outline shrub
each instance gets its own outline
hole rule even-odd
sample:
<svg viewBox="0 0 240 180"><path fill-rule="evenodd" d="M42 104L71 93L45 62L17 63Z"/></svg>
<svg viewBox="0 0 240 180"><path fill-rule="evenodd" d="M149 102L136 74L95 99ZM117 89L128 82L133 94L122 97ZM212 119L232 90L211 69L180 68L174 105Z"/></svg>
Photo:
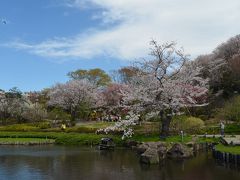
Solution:
<svg viewBox="0 0 240 180"><path fill-rule="evenodd" d="M48 118L54 120L67 120L71 119L70 116L71 118L70 114L69 114L60 108L55 108L48 113Z"/></svg>
<svg viewBox="0 0 240 180"><path fill-rule="evenodd" d="M204 126L204 122L199 118L193 117L190 116L190 117L182 115L183 116L175 116L172 121L170 127L171 131L175 133L179 133L181 130L188 133L199 133Z"/></svg>
<svg viewBox="0 0 240 180"><path fill-rule="evenodd" d="M51 126L49 122L41 122L39 123L34 123L33 125L40 128L41 129L46 129L51 128Z"/></svg>
<svg viewBox="0 0 240 180"><path fill-rule="evenodd" d="M81 126L76 126L74 127L68 128L64 131L68 132L72 132L85 133L95 133L96 132L98 128L94 128Z"/></svg>
<svg viewBox="0 0 240 180"><path fill-rule="evenodd" d="M220 109L216 117L219 119L222 119L227 121L231 121L240 122L240 96L236 96L230 100L229 101L225 103L224 107Z"/></svg>

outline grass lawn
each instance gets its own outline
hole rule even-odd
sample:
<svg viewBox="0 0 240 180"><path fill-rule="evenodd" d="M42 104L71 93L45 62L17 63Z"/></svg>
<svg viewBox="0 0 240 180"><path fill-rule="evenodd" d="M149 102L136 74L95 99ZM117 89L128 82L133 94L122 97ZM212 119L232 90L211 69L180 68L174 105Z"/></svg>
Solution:
<svg viewBox="0 0 240 180"><path fill-rule="evenodd" d="M0 144L24 144L22 145L27 144L45 144L54 143L54 140L52 139L36 138L12 138L8 137L10 138L0 138Z"/></svg>
<svg viewBox="0 0 240 180"><path fill-rule="evenodd" d="M216 150L223 152L225 152L235 154L239 154L240 156L240 146L225 146L221 144L219 144L216 146Z"/></svg>
<svg viewBox="0 0 240 180"><path fill-rule="evenodd" d="M4 131L11 132L9 131L16 132L60 132L62 131L60 127L54 128L49 128L48 126L44 127L44 122L42 123L33 123L17 124L4 126L0 126L0 131ZM105 128L114 124L113 122L88 122L86 123L80 123L80 124L73 127L67 127L65 131L66 132L86 133L94 133L100 128Z"/></svg>
<svg viewBox="0 0 240 180"><path fill-rule="evenodd" d="M0 138L30 138L51 139L55 139L56 144L71 145L81 145L98 144L102 137L112 137L116 144L120 146L124 144L124 141L121 140L121 135L99 135L95 134L96 130L100 128L104 128L110 126L114 124L114 122L84 122L76 125L76 126L68 128L64 131L59 128L48 128L44 123L14 124L16 125L0 126ZM131 140L141 142L158 141L163 141L168 143L173 142L173 143L177 142L181 142L186 143L192 141L193 137L189 135L184 136L183 141L179 135L169 137L164 140L161 140L159 136L159 122L145 122L140 126L134 126L134 136L128 140ZM214 142L218 141L218 138L199 138L195 141L201 143L208 142Z"/></svg>
<svg viewBox="0 0 240 180"><path fill-rule="evenodd" d="M41 129L39 127L35 126L34 125L29 123L30 124L16 124L4 126L0 126L0 131L40 131Z"/></svg>
<svg viewBox="0 0 240 180"><path fill-rule="evenodd" d="M116 144L121 146L123 143L120 136L103 135L99 135L91 133L75 133L57 132L0 132L0 138L31 138L36 139L34 138L47 139L54 139L56 144L65 145L89 145L93 144L94 145L98 144L103 137L112 137L114 141Z"/></svg>
<svg viewBox="0 0 240 180"><path fill-rule="evenodd" d="M86 123L82 123L76 126L76 127L80 127L95 128L105 128L109 126L114 125L114 122L90 122Z"/></svg>
<svg viewBox="0 0 240 180"><path fill-rule="evenodd" d="M141 142L147 142L151 141L155 142L158 141L169 142L167 143L173 142L173 143L177 142L181 142L186 143L192 141L192 136L184 136L183 138L183 142L181 136L170 136L163 140L161 139L160 138L159 134L154 134L156 135L135 135L130 139L133 140Z"/></svg>

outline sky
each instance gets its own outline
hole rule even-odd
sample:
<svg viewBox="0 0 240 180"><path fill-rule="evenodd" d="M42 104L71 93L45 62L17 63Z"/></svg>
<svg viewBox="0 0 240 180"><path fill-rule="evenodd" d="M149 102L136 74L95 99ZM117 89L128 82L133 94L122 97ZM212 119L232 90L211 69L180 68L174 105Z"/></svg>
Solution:
<svg viewBox="0 0 240 180"><path fill-rule="evenodd" d="M127 65L148 55L149 51L149 44L150 40L154 39L161 43L173 41L177 42L179 48L183 47L186 54L190 54L192 59L201 54L211 53L217 45L240 33L240 0L234 0L229 1L223 0L116 0L0 0L0 7L0 89L8 90L13 87L17 87L23 91L29 91L40 90L51 86L58 82L65 82L68 80L67 73L78 69L84 69L99 68L103 69L107 72ZM3 21L7 21L6 25Z"/></svg>

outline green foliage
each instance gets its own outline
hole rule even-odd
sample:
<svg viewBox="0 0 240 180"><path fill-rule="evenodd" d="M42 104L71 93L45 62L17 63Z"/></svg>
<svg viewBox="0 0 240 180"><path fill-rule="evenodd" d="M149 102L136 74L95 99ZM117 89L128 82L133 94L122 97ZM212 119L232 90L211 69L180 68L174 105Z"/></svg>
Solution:
<svg viewBox="0 0 240 180"><path fill-rule="evenodd" d="M69 72L68 75L71 78L75 80L80 79L87 79L94 84L98 86L104 86L110 83L111 82L111 78L110 77L104 70L98 68L94 68L96 69L84 70L80 69L72 72Z"/></svg>
<svg viewBox="0 0 240 180"><path fill-rule="evenodd" d="M48 118L54 120L70 120L71 118L70 114L64 111L63 109L55 107L55 108L48 113Z"/></svg>
<svg viewBox="0 0 240 180"><path fill-rule="evenodd" d="M183 131L189 133L197 133L204 127L204 123L200 118L192 117L190 115L190 117L183 115L179 116L175 116L172 121L170 127L171 131L175 132L176 133L180 133L178 132Z"/></svg>
<svg viewBox="0 0 240 180"><path fill-rule="evenodd" d="M204 133L210 134L214 134L212 135L216 134L220 134L220 127L218 126L207 126L203 128L200 134L206 134Z"/></svg>
<svg viewBox="0 0 240 180"><path fill-rule="evenodd" d="M39 123L34 123L33 125L41 129L46 129L51 128L50 122L41 122Z"/></svg>
<svg viewBox="0 0 240 180"><path fill-rule="evenodd" d="M209 138L201 137L197 139L197 143L219 143L220 139L218 138Z"/></svg>
<svg viewBox="0 0 240 180"><path fill-rule="evenodd" d="M228 124L226 125L224 130L226 134L231 134L229 135L233 134L231 135L236 134L240 134L240 125L238 124ZM201 134L206 134L204 133L211 134L220 134L220 125L217 125L213 126L208 126L204 127L201 131Z"/></svg>
<svg viewBox="0 0 240 180"><path fill-rule="evenodd" d="M224 107L220 109L216 117L223 120L230 121L240 122L240 96L235 96L235 97L231 99L227 102L225 103Z"/></svg>
<svg viewBox="0 0 240 180"><path fill-rule="evenodd" d="M11 88L8 92L5 93L7 99L8 98L12 99L17 98L21 98L22 96L22 92L16 87Z"/></svg>
<svg viewBox="0 0 240 180"><path fill-rule="evenodd" d="M142 134L146 135L155 134L159 134L160 128L160 123L158 122L144 122L142 123L140 124L142 125L137 125L133 127L134 129L134 133L137 134Z"/></svg>
<svg viewBox="0 0 240 180"><path fill-rule="evenodd" d="M225 133L232 134L240 134L240 125L238 124L228 124L227 126L226 124Z"/></svg>
<svg viewBox="0 0 240 180"><path fill-rule="evenodd" d="M64 131L68 132L72 132L85 133L95 133L98 129L99 128L95 128L80 126L74 126L76 127L68 128Z"/></svg>
<svg viewBox="0 0 240 180"><path fill-rule="evenodd" d="M82 120L89 120L89 116L91 112L91 106L90 104L85 102L86 103L83 103L79 104L78 110L77 112L77 116Z"/></svg>
<svg viewBox="0 0 240 180"><path fill-rule="evenodd" d="M236 154L240 155L240 146L225 146L221 144L219 144L216 146L216 150L223 152L231 153L232 154Z"/></svg>
<svg viewBox="0 0 240 180"><path fill-rule="evenodd" d="M98 129L103 128L105 128L114 124L115 123L109 122L91 122L93 123L89 123L83 124L69 128L66 129L66 132L71 132L86 133L95 133Z"/></svg>

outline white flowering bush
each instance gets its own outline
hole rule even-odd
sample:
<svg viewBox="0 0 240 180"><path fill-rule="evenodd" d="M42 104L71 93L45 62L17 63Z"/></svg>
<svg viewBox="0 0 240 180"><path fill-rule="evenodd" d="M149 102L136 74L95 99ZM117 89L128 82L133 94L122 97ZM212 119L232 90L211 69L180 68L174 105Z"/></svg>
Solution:
<svg viewBox="0 0 240 180"><path fill-rule="evenodd" d="M97 134L102 133L108 134L112 132L123 132L122 139L129 138L134 134L134 132L132 128L132 126L136 125L138 123L140 115L134 114L133 112L129 112L129 113L124 120L121 120L117 122L112 126L110 126L106 128L102 129L98 129L96 132Z"/></svg>

